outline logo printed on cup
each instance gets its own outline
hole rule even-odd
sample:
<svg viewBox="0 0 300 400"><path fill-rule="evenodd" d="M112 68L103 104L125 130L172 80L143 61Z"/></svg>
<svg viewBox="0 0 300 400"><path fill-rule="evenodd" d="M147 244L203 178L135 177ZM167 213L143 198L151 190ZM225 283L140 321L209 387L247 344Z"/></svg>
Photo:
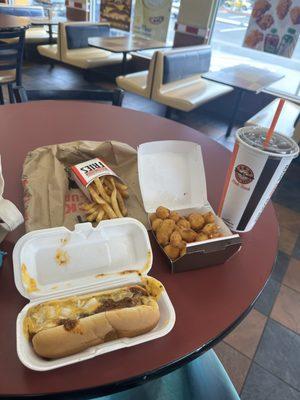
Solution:
<svg viewBox="0 0 300 400"><path fill-rule="evenodd" d="M164 17L162 16L158 16L156 17L150 17L149 20L151 24L157 25L161 24L164 20Z"/></svg>
<svg viewBox="0 0 300 400"><path fill-rule="evenodd" d="M236 137L237 140L235 157L233 160L233 166L221 210L221 216L227 224L233 231L240 232L246 232L251 230L271 197L271 196L291 162L299 153L299 148L296 142L290 138L274 132L267 149L264 144L267 133L267 129L259 127L245 127L238 130Z"/></svg>
<svg viewBox="0 0 300 400"><path fill-rule="evenodd" d="M240 164L236 166L235 171L235 177L237 181L241 184L245 185L246 184L250 184L254 179L254 174L251 168L246 165L242 164Z"/></svg>

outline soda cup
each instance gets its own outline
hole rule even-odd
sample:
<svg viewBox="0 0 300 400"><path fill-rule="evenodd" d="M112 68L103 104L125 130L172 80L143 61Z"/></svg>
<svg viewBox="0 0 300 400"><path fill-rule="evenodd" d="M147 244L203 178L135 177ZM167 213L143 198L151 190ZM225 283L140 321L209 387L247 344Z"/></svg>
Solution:
<svg viewBox="0 0 300 400"><path fill-rule="evenodd" d="M234 152L235 158L233 162L233 166L223 204L221 207L221 216L232 231L241 232L246 232L252 229L287 169L293 158L297 157L299 153L299 148L296 142L290 138L275 132L266 148L264 142L268 130L260 127L245 127L237 130L235 148Z"/></svg>

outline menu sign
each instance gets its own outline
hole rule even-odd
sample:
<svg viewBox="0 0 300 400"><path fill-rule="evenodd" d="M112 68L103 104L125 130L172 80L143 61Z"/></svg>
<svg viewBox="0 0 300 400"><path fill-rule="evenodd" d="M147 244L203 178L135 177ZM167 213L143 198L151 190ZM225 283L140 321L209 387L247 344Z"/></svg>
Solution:
<svg viewBox="0 0 300 400"><path fill-rule="evenodd" d="M256 0L254 4L247 31L245 37L243 46L250 48L286 57L291 57L295 48L300 32L300 0Z"/></svg>
<svg viewBox="0 0 300 400"><path fill-rule="evenodd" d="M130 31L131 13L132 0L101 0L100 17L100 21L109 22L111 27L119 29L126 31Z"/></svg>
<svg viewBox="0 0 300 400"><path fill-rule="evenodd" d="M135 9L134 26L133 30L135 34L150 38L154 40L162 41L166 41L167 36L170 17L171 12L172 0L136 0Z"/></svg>

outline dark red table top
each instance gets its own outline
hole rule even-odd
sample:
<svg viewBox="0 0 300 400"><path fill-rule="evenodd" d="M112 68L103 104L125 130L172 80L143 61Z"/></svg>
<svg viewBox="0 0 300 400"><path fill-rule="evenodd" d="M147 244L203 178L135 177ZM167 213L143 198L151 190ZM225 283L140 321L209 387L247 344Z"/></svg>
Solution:
<svg viewBox="0 0 300 400"><path fill-rule="evenodd" d="M262 214L254 229L249 233L243 235L244 244L241 251L223 265L172 275L156 244L153 242L154 261L151 274L163 282L174 306L177 318L174 329L165 337L138 346L109 353L90 360L49 372L35 372L24 367L18 359L16 351L15 328L17 314L26 303L14 285L11 257L7 256L0 272L0 306L1 324L0 347L0 397L16 396L51 395L63 392L97 389L100 395L106 387L109 391L119 390L113 385L124 381L133 383L143 376L151 377L167 372L185 360L197 355L210 347L233 327L247 312L267 281L277 252L278 226L273 207L270 203ZM0 138L3 170L6 181L5 197L12 200L23 210L21 181L22 165L27 152L39 146L76 140L100 140L112 139L125 142L135 147L142 142L165 139L178 139L198 142L202 147L207 181L208 199L215 209L218 204L230 155L229 151L197 131L172 121L151 115L106 105L78 102L46 102L0 106L0 119L1 123ZM24 232L21 228L8 237L0 248L11 251L14 241Z"/></svg>

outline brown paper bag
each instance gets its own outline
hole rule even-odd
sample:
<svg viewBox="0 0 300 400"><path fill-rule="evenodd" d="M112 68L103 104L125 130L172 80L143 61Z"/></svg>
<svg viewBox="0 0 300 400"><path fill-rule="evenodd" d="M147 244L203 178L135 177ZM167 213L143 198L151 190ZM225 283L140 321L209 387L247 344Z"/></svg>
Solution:
<svg viewBox="0 0 300 400"><path fill-rule="evenodd" d="M129 188L129 197L126 201L129 216L137 219L147 226L147 216L144 210L138 181L137 160L137 152L133 148L126 144L114 141L99 142L87 141L79 141L62 144L45 146L34 150L28 153L24 162L22 179L24 190L25 222L26 231L59 226L65 226L69 229L73 229L74 224L85 221L84 212L80 209L80 205L88 200L70 178L69 166L97 157L102 159L114 172L122 178Z"/></svg>

